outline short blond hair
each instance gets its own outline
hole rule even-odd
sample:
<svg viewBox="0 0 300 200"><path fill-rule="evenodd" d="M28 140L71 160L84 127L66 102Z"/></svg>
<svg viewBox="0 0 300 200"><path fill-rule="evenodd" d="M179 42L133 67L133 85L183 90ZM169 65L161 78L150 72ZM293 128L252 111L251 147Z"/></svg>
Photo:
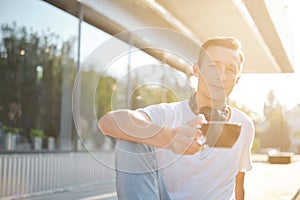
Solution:
<svg viewBox="0 0 300 200"><path fill-rule="evenodd" d="M198 59L198 63L201 64L205 51L208 47L213 46L219 46L231 49L238 52L240 56L241 65L240 66L240 70L241 72L242 68L245 58L244 54L242 50L242 46L240 41L237 38L224 36L214 36L216 37L209 38L206 40L204 42L201 47Z"/></svg>

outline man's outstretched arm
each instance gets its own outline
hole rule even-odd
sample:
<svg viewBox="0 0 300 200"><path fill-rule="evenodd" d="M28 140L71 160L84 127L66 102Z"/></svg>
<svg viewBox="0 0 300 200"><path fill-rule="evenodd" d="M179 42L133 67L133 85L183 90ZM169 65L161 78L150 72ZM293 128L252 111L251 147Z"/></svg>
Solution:
<svg viewBox="0 0 300 200"><path fill-rule="evenodd" d="M102 130L103 134L116 138L149 145L160 148L166 148L170 149L176 153L193 154L200 150L203 147L197 143L195 139L196 137L196 132L192 126L185 125L178 127L174 129L166 127L161 127L151 122L151 121L147 114L142 112L125 109L108 112L99 120L98 127Z"/></svg>

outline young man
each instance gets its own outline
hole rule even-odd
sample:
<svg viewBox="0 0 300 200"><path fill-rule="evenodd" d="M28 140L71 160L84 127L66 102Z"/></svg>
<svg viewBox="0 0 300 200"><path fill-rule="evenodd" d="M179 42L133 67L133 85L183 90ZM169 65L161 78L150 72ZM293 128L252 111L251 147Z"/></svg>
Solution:
<svg viewBox="0 0 300 200"><path fill-rule="evenodd" d="M136 110L118 110L107 113L99 120L99 127L105 134L119 139L116 148L116 179L118 199L183 199L224 199L228 200L235 199L244 199L244 181L245 171L250 170L252 166L250 154L254 133L254 127L252 121L243 113L237 109L226 105L226 97L229 96L240 77L244 59L240 43L237 39L229 37L216 37L206 40L203 44L199 56L198 63L193 66L194 75L199 79L197 89L190 99L179 102L159 104ZM214 113L225 113L224 120L229 122L242 124L241 132L238 139L232 148L224 148L204 147L197 141L203 132L194 127L205 122L201 113L202 108L211 108ZM211 117L206 114L206 118Z"/></svg>

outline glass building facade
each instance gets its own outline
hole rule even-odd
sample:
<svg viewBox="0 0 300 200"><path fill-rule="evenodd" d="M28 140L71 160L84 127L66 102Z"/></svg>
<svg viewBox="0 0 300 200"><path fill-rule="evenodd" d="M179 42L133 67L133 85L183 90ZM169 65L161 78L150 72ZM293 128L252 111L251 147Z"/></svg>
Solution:
<svg viewBox="0 0 300 200"><path fill-rule="evenodd" d="M170 93L170 88L161 87L155 84L149 87L142 82L139 77L150 77L149 74L157 74L156 78L169 83L178 88L183 87L179 79L186 79L183 74L179 74L169 67L138 49L130 50L130 55L126 54L113 61L109 66L100 66L104 56L99 48L113 37L109 34L54 6L44 1L34 0L23 1L13 0L3 0L0 10L0 23L1 27L0 42L0 96L1 150L16 150L20 151L33 150L82 150L82 144L89 149L103 149L107 142L97 127L97 121L104 113L114 108L130 107L134 108L153 103L158 101L146 102L147 94L155 94L159 101L173 101L188 94L187 90L181 94ZM167 73L177 74L178 78L174 81L166 76ZM9 147L7 139L8 135L17 143ZM120 45L130 49L130 45L119 41ZM128 87L136 88L128 91ZM136 70L131 69L144 66ZM37 136L43 139L36 140ZM112 143L109 138L108 143Z"/></svg>

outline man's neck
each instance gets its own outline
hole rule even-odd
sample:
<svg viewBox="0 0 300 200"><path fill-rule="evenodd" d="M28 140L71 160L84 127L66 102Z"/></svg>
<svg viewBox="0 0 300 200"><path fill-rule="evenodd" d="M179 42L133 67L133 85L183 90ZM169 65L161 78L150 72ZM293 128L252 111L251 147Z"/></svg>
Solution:
<svg viewBox="0 0 300 200"><path fill-rule="evenodd" d="M198 108L204 107L206 106L210 107L214 109L223 110L226 104L226 99L216 100L210 98L206 96L199 92L196 92L195 97L196 103L197 101Z"/></svg>

